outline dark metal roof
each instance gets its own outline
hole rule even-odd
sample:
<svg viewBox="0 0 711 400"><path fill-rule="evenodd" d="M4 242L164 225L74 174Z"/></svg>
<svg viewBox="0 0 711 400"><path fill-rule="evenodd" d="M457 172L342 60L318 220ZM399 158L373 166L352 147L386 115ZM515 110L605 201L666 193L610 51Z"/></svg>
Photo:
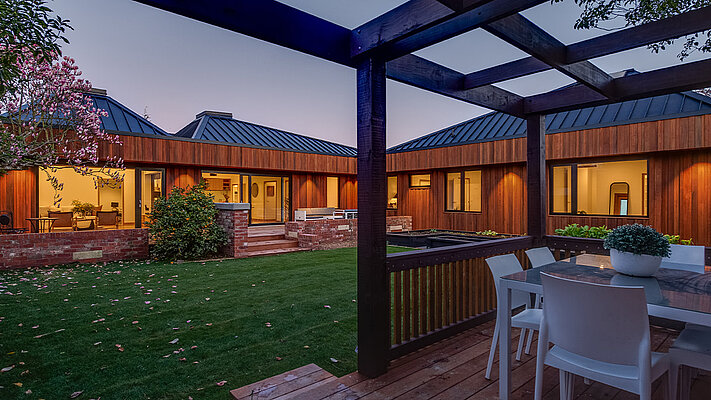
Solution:
<svg viewBox="0 0 711 400"><path fill-rule="evenodd" d="M236 144L246 146L310 153L352 157L356 156L357 152L355 148L280 130L242 121L236 120L228 113L206 111L197 115L196 119L177 132L175 136L195 139Z"/></svg>
<svg viewBox="0 0 711 400"><path fill-rule="evenodd" d="M105 90L92 89L88 96L91 97L96 107L107 111L108 116L101 117L102 123L102 128L107 131L114 131L117 133L127 133L146 134L164 136L171 136L166 132L146 119L107 95Z"/></svg>
<svg viewBox="0 0 711 400"><path fill-rule="evenodd" d="M546 132L550 134L555 133L659 120L711 113L711 98L694 92L684 92L671 94L557 113L546 115ZM387 152L392 153L404 152L514 138L526 136L526 123L523 119L498 112L492 112L441 130L392 147Z"/></svg>

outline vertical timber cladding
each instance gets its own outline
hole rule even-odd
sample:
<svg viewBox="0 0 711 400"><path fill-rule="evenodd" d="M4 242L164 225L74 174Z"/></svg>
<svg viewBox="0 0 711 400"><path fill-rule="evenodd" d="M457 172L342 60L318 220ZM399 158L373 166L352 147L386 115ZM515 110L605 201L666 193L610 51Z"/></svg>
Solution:
<svg viewBox="0 0 711 400"><path fill-rule="evenodd" d="M11 171L0 177L0 211L6 210L13 212L13 223L15 228L29 228L29 224L26 218L37 217L37 212L38 208L37 183L39 172L36 167L29 170L15 171ZM41 175L39 179L44 179Z"/></svg>
<svg viewBox="0 0 711 400"><path fill-rule="evenodd" d="M357 162L359 219L357 288L358 296L358 371L369 377L379 376L387 371L390 335L389 275L386 268L386 195L385 118L386 114L385 95L385 64L383 60L369 58L360 62L357 69L357 145L358 149Z"/></svg>

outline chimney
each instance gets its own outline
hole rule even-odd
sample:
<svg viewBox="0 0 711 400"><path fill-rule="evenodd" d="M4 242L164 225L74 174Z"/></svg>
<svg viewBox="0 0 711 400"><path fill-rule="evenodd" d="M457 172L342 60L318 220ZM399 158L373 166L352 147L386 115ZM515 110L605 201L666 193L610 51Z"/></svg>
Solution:
<svg viewBox="0 0 711 400"><path fill-rule="evenodd" d="M107 90L105 89L96 88L92 87L87 93L87 94L92 95L107 96Z"/></svg>
<svg viewBox="0 0 711 400"><path fill-rule="evenodd" d="M233 117L232 113L227 112L211 111L205 110L207 111L203 111L196 115L196 119L199 119L204 116L212 116L228 118L233 118Z"/></svg>

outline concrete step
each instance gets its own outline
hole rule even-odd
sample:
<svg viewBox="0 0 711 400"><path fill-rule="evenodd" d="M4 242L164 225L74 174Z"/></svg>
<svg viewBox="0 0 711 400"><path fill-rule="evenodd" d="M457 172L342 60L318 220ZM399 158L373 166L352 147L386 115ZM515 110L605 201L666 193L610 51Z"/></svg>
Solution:
<svg viewBox="0 0 711 400"><path fill-rule="evenodd" d="M307 251L311 249L305 248L294 247L292 248L284 248L268 250L250 251L247 252L246 255L248 257L267 256L272 255L283 254L302 251Z"/></svg>
<svg viewBox="0 0 711 400"><path fill-rule="evenodd" d="M269 240L254 242L248 242L247 247L248 251L255 251L268 250L289 248L298 247L298 241L294 240L288 240L283 238L276 240Z"/></svg>
<svg viewBox="0 0 711 400"><path fill-rule="evenodd" d="M285 235L283 234L250 234L247 239L248 243L251 243L264 241L279 240L285 239Z"/></svg>

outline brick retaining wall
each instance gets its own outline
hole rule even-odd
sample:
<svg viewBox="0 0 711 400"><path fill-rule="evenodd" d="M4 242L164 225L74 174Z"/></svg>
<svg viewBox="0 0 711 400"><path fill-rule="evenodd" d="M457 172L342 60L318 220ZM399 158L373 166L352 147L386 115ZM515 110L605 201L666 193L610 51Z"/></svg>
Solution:
<svg viewBox="0 0 711 400"><path fill-rule="evenodd" d="M239 258L246 257L248 237L248 229L250 204L246 203L215 203L218 210L217 222L226 232L228 239L228 244L221 251L222 256L233 258Z"/></svg>
<svg viewBox="0 0 711 400"><path fill-rule="evenodd" d="M65 264L76 262L93 262L114 261L128 259L143 259L148 258L148 229L123 229L121 230L100 230L23 234L0 235L0 268L18 268Z"/></svg>
<svg viewBox="0 0 711 400"><path fill-rule="evenodd" d="M317 219L319 220L295 221L287 222L285 229L287 237L297 239L299 243L299 247L308 248L315 250L329 249L347 247L354 247L357 243L357 219ZM395 231L408 231L412 229L412 216L393 216L386 219L386 227L388 232Z"/></svg>

